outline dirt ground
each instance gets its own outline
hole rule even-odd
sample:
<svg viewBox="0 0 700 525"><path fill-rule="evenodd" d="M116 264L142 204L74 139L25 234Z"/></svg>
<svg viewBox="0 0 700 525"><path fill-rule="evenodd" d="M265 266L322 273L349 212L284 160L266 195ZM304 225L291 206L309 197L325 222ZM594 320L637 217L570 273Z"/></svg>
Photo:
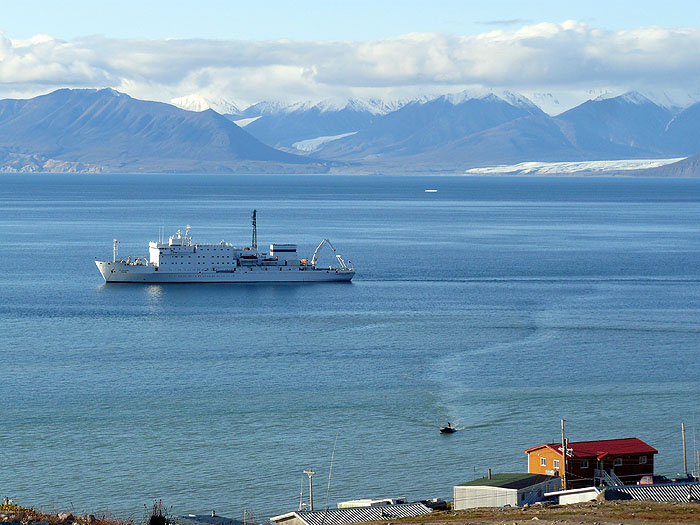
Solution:
<svg viewBox="0 0 700 525"><path fill-rule="evenodd" d="M665 503L630 501L606 501L598 503L584 503L562 506L557 505L547 506L538 505L522 508L488 508L459 511L438 512L416 518L409 518L391 521L375 522L374 525L536 525L641 525L672 524L700 524L700 503ZM0 505L0 523L10 523L14 520L24 523L43 521L53 525L134 525L133 522L125 522L102 517L46 514L22 507Z"/></svg>
<svg viewBox="0 0 700 525"><path fill-rule="evenodd" d="M630 501L607 501L600 503L583 503L563 506L555 505L546 507L537 505L525 508L516 507L512 508L472 509L473 510L439 512L418 518L408 518L395 521L395 525L520 525L528 524L547 525L555 524L562 525L642 525L665 524L700 524L700 503L665 503Z"/></svg>

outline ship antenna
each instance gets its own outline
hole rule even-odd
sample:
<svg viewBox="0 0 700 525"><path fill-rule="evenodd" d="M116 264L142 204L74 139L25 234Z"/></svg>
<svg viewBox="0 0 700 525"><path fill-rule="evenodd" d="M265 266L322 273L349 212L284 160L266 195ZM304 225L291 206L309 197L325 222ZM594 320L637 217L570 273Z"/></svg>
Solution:
<svg viewBox="0 0 700 525"><path fill-rule="evenodd" d="M252 249L256 251L257 251L257 236L256 215L256 211L255 208L252 212L252 245Z"/></svg>

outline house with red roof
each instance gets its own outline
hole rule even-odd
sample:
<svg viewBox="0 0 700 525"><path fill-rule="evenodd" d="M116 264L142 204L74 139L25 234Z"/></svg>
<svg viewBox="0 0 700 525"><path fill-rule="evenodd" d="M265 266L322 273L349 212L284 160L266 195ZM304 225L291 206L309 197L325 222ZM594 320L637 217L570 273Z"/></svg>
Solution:
<svg viewBox="0 0 700 525"><path fill-rule="evenodd" d="M600 478L610 473L626 484L636 484L644 475L654 475L654 456L659 451L637 438L574 442L568 442L566 461L567 489L591 486L600 483ZM537 446L526 450L528 457L528 469L529 473L561 476L563 468L562 443L551 443Z"/></svg>

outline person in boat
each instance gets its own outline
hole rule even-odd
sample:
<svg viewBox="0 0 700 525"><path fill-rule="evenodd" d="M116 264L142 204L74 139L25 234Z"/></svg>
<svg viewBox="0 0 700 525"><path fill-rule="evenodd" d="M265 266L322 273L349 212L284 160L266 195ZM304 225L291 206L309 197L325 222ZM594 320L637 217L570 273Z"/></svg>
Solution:
<svg viewBox="0 0 700 525"><path fill-rule="evenodd" d="M447 424L447 428L452 428L451 422L448 421Z"/></svg>

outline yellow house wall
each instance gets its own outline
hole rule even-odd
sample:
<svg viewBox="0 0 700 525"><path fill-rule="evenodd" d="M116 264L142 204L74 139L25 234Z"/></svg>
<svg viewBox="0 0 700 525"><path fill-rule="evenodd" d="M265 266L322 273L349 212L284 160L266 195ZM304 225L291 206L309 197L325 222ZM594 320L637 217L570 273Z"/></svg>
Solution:
<svg viewBox="0 0 700 525"><path fill-rule="evenodd" d="M547 447L542 447L544 448L536 449L528 454L528 472L530 473L550 475L560 476L560 468L555 469L554 464L554 460L559 460L561 468L562 460L562 455ZM541 466L541 458L545 458L547 463L546 466Z"/></svg>

